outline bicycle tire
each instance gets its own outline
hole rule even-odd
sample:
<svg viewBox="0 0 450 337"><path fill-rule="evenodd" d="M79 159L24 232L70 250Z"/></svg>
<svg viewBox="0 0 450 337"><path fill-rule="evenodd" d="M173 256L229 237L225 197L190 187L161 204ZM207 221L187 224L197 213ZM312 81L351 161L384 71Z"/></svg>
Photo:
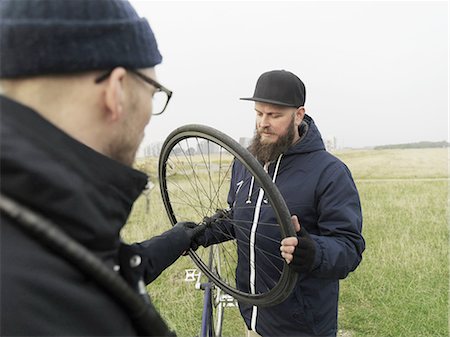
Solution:
<svg viewBox="0 0 450 337"><path fill-rule="evenodd" d="M175 195L171 190L175 187L169 187L168 180L173 180L168 172L173 165L179 165L171 161L175 153L182 151L187 159L194 150L190 148L184 150L182 144L183 140L189 147L189 139L196 139L200 150L199 139L208 142L208 146L218 146L234 158L233 163L238 160L254 178L259 187L264 190L265 196L268 200L268 204L275 215L279 229L280 239L296 235L295 231L291 222L290 214L284 199L278 189L262 166L249 151L227 135L211 127L197 124L193 124L180 127L171 132L163 144L159 160L158 170L161 194L164 206L172 225L175 225L178 221L187 219L179 219L178 215L184 211L174 209L175 203L170 199ZM226 293L232 296L238 301L254 305L264 306L275 305L285 300L291 293L297 281L297 274L290 269L287 263L283 260L277 264L283 263L278 271L279 275L277 282L273 287L262 293L254 293L240 289L235 285L214 274L207 266L207 259L203 260L196 252L190 249L189 254L197 266L216 284ZM196 175L196 169L192 157L191 159L192 173L185 171L183 176L188 177L192 174L194 178L200 180ZM206 210L195 209L199 216ZM184 189L179 185L177 193ZM208 206L201 205L202 208L208 209ZM207 188L203 188L203 192L207 193ZM186 198L191 197L186 191ZM203 157L207 170L208 165ZM178 179L182 179L183 175L179 175ZM212 174L209 170L209 180ZM182 207L189 207L189 204Z"/></svg>

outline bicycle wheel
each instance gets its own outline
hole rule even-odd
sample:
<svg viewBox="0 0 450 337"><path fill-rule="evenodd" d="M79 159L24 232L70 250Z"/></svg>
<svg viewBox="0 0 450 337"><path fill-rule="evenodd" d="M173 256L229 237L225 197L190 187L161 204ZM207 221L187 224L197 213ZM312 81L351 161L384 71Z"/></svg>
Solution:
<svg viewBox="0 0 450 337"><path fill-rule="evenodd" d="M221 275L208 267L210 247L205 248L201 247L195 252L190 250L189 254L200 269L225 292L241 302L262 306L280 303L287 298L295 285L298 276L288 266L280 254L279 247L282 238L296 235L290 217L289 211L282 196L260 163L246 150L230 137L210 127L202 125L186 125L173 131L164 142L159 159L159 176L161 193L165 208L172 225L180 221L192 221L207 227L206 234L209 244L219 243L221 263ZM259 216L262 212L270 222L259 222ZM239 180L236 184L236 176Z"/></svg>

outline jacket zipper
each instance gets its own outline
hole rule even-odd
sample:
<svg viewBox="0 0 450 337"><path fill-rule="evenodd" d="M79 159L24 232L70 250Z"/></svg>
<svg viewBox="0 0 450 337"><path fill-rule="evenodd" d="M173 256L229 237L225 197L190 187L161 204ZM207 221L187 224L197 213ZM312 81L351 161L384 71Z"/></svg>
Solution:
<svg viewBox="0 0 450 337"><path fill-rule="evenodd" d="M260 214L261 209L261 205L263 201L264 195L264 191L261 187L260 189L255 209L253 222L251 230L249 246L250 246L250 288L251 294L255 294L256 290L255 286L256 282L255 257L255 242L256 232ZM257 306L253 306L252 310L251 325L251 330L256 331L257 310L258 310ZM275 168L274 174L272 180L274 184L275 182L279 168L282 156L282 154L279 155ZM268 173L269 163L264 164L264 170ZM249 196L253 187L254 176L252 178L251 189L249 193ZM247 201L247 203L251 202L250 197Z"/></svg>

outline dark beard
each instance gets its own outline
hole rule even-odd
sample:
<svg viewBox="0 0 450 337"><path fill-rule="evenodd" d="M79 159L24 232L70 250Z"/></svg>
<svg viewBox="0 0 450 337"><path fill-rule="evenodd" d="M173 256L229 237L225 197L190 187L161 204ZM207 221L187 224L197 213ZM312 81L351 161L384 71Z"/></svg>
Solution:
<svg viewBox="0 0 450 337"><path fill-rule="evenodd" d="M275 143L263 144L261 142L261 137L259 133L255 129L255 134L251 143L249 147L249 151L260 161L264 163L273 161L277 159L279 155L287 151L292 144L294 139L296 129L293 118L288 128L287 133L279 138Z"/></svg>

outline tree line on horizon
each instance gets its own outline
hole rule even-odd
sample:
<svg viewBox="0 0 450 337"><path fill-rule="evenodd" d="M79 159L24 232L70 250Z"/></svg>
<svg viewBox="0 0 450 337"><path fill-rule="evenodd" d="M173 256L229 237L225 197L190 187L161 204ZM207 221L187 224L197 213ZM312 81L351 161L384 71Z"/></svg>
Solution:
<svg viewBox="0 0 450 337"><path fill-rule="evenodd" d="M434 142L428 141L423 141L419 142L411 143L400 144L396 144L377 146L374 147L375 150L390 149L410 149L431 148L442 148L449 147L449 142L445 141Z"/></svg>

